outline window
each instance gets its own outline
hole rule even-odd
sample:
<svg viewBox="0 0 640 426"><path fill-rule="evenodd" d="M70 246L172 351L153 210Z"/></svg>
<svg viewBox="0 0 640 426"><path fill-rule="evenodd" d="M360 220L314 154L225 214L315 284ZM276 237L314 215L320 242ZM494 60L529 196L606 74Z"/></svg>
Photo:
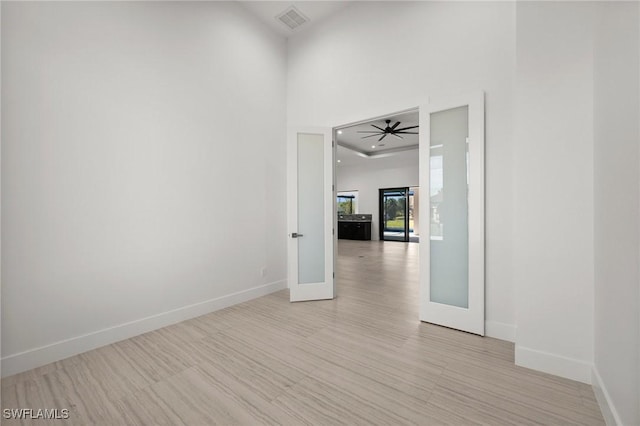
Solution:
<svg viewBox="0 0 640 426"><path fill-rule="evenodd" d="M337 212L340 214L358 214L358 191L341 191L337 193Z"/></svg>

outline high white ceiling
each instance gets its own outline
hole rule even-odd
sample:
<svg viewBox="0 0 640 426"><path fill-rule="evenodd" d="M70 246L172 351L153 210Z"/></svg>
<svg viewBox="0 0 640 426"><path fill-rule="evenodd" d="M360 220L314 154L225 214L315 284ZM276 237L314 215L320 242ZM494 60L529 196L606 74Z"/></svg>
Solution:
<svg viewBox="0 0 640 426"><path fill-rule="evenodd" d="M239 3L256 16L276 32L286 37L293 35L310 27L319 21L328 17L350 5L354 1L251 1L239 0ZM293 30L275 18L279 15L292 5L310 21Z"/></svg>
<svg viewBox="0 0 640 426"><path fill-rule="evenodd" d="M368 135L357 131L377 130L370 125L374 124L382 128L386 127L385 119L390 119L392 126L397 120L402 123L397 127L405 127L418 125L418 112L393 115L355 126L340 128L341 134L336 135L338 144L337 153L337 158L343 166L361 164L366 162L403 164L408 161L414 161L417 154L418 135L402 135L403 140L390 135L378 142L379 137L361 138ZM278 34L288 37L305 30L318 22L336 14L356 1L318 1L314 0L300 1L258 1L236 0L246 9L257 17ZM290 29L276 18L292 5L310 21L295 30Z"/></svg>
<svg viewBox="0 0 640 426"><path fill-rule="evenodd" d="M406 151L418 149L418 134L400 134L401 139L395 136L388 135L380 141L380 135L366 132L380 131L371 125L377 126L383 129L387 126L386 120L390 120L391 127L399 121L397 128L404 128L418 125L419 119L417 111L400 114L392 115L377 120L339 129L336 135L338 146L337 159L346 164L353 164L357 158L366 160L368 159L394 156ZM407 131L416 132L420 129L416 128Z"/></svg>

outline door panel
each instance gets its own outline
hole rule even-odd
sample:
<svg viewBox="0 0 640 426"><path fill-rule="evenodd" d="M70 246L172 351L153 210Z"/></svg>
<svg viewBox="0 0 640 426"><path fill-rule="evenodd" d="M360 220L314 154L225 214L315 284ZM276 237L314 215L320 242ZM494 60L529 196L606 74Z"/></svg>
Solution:
<svg viewBox="0 0 640 426"><path fill-rule="evenodd" d="M333 154L331 132L329 128L309 129L296 128L290 130L288 140L288 235L289 239L288 252L290 301L330 299L334 297L333 260L333 234L332 230L334 221L333 167Z"/></svg>
<svg viewBox="0 0 640 426"><path fill-rule="evenodd" d="M421 271L420 320L479 334L484 336L484 95L480 93L430 103L420 110L420 187L429 188L429 197L420 198L420 209L425 223L427 213L429 217L429 235L422 239L420 258Z"/></svg>

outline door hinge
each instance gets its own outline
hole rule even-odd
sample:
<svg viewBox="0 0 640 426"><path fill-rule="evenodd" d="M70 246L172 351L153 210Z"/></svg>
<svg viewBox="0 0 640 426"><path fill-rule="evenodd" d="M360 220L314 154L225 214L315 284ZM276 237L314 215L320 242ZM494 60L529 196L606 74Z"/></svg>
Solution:
<svg viewBox="0 0 640 426"><path fill-rule="evenodd" d="M335 141L332 140L332 147L335 147Z"/></svg>
<svg viewBox="0 0 640 426"><path fill-rule="evenodd" d="M333 272L333 277L335 280L335 272Z"/></svg>
<svg viewBox="0 0 640 426"><path fill-rule="evenodd" d="M335 235L335 228L333 228L332 231L332 235Z"/></svg>
<svg viewBox="0 0 640 426"><path fill-rule="evenodd" d="M335 185L332 185L332 191L335 191Z"/></svg>

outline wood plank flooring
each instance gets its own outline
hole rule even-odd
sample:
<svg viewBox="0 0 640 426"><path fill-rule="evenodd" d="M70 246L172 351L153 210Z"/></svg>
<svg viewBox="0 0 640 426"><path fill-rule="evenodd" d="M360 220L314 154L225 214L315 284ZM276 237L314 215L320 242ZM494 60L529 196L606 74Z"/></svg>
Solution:
<svg viewBox="0 0 640 426"><path fill-rule="evenodd" d="M289 303L287 290L114 344L2 380L2 408L69 408L69 420L2 421L6 424L125 425L237 425L278 424L304 425L363 424L447 424L456 425L495 424L601 425L605 424L590 386L515 366L513 344L418 322L418 245L392 242L365 242L340 240L337 269L338 297L332 301Z"/></svg>

